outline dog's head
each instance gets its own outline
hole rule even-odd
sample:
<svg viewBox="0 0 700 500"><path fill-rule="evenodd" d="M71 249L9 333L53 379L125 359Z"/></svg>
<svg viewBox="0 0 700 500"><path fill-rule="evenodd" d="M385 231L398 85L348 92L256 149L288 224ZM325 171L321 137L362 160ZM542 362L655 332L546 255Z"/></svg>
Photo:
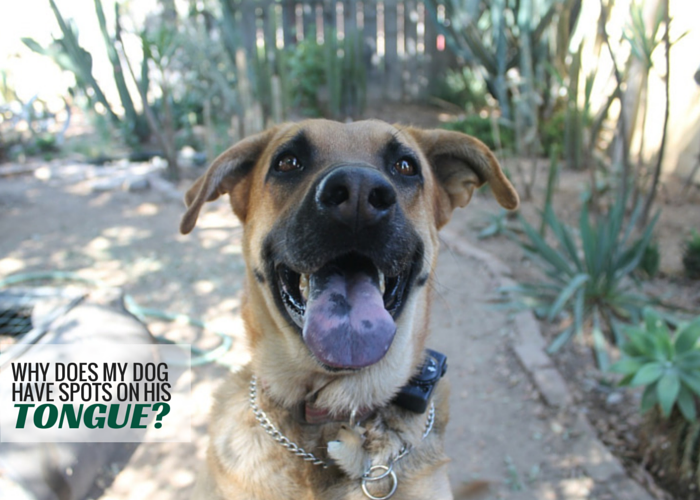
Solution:
<svg viewBox="0 0 700 500"><path fill-rule="evenodd" d="M181 222L181 232L190 233L204 203L229 193L231 205L244 227L243 249L248 271L247 303L244 313L252 343L256 372L275 381L279 398L292 403L323 386L326 408L370 407L385 402L410 376L422 355L428 324L428 290L438 249L437 230L448 222L454 208L466 206L476 188L487 182L499 203L510 210L518 206L518 196L487 147L477 139L457 132L396 127L376 120L344 124L323 120L311 120L299 123L281 125L241 141L217 158L204 176L197 180L186 196L187 210Z"/></svg>

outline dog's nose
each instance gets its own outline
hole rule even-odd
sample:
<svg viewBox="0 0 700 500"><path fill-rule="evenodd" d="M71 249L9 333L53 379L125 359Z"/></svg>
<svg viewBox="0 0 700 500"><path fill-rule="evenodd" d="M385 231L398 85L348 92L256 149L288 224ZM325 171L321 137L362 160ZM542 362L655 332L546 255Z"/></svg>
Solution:
<svg viewBox="0 0 700 500"><path fill-rule="evenodd" d="M342 166L336 168L325 177L318 185L316 191L316 204L320 212L329 216L357 231L365 227L375 225L390 215L396 203L396 191L386 178L374 168L357 166Z"/></svg>

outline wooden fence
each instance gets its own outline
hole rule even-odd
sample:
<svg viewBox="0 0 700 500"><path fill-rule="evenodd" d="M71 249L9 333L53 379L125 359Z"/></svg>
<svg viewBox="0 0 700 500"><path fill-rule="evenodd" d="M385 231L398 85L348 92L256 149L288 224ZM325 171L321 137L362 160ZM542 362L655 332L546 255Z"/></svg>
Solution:
<svg viewBox="0 0 700 500"><path fill-rule="evenodd" d="M324 44L327 36L335 36L340 43L348 36L360 35L367 73L367 91L369 100L379 98L394 101L418 100L426 98L434 91L437 77L455 59L446 49L444 36L440 34L425 2L410 0L359 1L307 0L227 0L229 22L233 25L237 40L245 48L249 58L274 58L275 49L283 49L311 37ZM437 22L445 22L445 6L437 5Z"/></svg>

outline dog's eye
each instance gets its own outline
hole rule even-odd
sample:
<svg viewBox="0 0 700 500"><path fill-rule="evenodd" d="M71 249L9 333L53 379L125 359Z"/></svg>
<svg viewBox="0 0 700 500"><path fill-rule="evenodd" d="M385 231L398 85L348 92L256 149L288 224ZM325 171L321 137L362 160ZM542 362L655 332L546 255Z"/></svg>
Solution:
<svg viewBox="0 0 700 500"><path fill-rule="evenodd" d="M399 174L405 176L413 176L417 174L417 169L414 161L408 158L403 158L394 163L394 170Z"/></svg>
<svg viewBox="0 0 700 500"><path fill-rule="evenodd" d="M297 170L301 170L303 167L301 163L297 157L293 155L289 154L282 157L278 162L275 168L279 172L285 173L290 172Z"/></svg>

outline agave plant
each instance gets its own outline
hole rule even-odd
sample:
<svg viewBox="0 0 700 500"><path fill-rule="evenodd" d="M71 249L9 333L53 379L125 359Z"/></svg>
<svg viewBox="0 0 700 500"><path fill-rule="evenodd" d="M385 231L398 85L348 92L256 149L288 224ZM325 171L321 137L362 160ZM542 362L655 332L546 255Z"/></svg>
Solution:
<svg viewBox="0 0 700 500"><path fill-rule="evenodd" d="M700 334L700 315L689 323L679 326L672 337L664 318L648 306L644 311L644 323L640 326L631 326L623 328L627 339L621 345L623 358L611 367L611 371L625 375L619 385L640 386L645 387L641 402L641 410L645 412L658 405L664 417L668 418L675 406L687 421L695 421L697 417L696 400L700 395L700 350L697 345Z"/></svg>
<svg viewBox="0 0 700 500"><path fill-rule="evenodd" d="M630 242L631 234L641 210L636 208L625 228L625 199L619 199L606 214L591 222L587 203L582 209L579 221L578 234L559 220L550 206L546 206L543 218L555 241L552 245L535 229L523 219L522 224L528 240L519 243L545 273L546 281L523 283L512 289L517 295L516 304L533 309L537 315L551 322L564 312L570 315L572 322L549 346L549 352L555 352L575 334L582 334L586 325L591 324L593 342L599 366L604 369L608 366L607 347L608 338L619 344L622 339L621 323L638 323L644 306L651 302L648 297L635 292L634 288L637 284L632 273L638 267L651 238L658 213L636 241Z"/></svg>
<svg viewBox="0 0 700 500"><path fill-rule="evenodd" d="M622 346L622 359L612 366L610 370L625 375L620 384L644 388L640 407L645 416L639 434L640 444L651 467L663 471L664 475L682 488L697 488L700 484L700 463L697 458L700 447L700 424L697 413L700 400L700 349L697 342L700 337L700 316L695 317L691 322L677 326L673 335L668 327L666 319L649 307L645 311L642 325L625 328L626 339Z"/></svg>
<svg viewBox="0 0 700 500"><path fill-rule="evenodd" d="M476 225L479 230L476 237L480 240L503 235L513 238L517 229L509 218L510 213L504 209L500 209L497 213L488 212L484 212L482 220L477 223Z"/></svg>

